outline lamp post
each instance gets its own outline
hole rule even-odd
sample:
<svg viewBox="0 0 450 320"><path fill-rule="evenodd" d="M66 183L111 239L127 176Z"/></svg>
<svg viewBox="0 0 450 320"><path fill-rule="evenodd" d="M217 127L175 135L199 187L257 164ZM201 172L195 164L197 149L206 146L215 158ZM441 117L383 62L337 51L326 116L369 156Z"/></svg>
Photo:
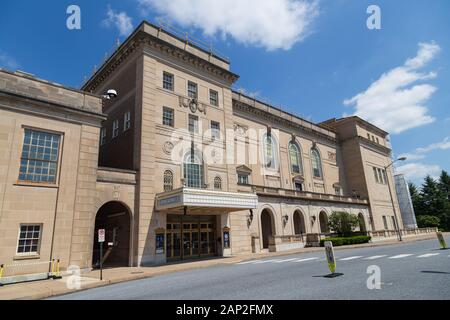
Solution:
<svg viewBox="0 0 450 320"><path fill-rule="evenodd" d="M402 237L399 226L394 200L391 189L389 179L389 177L387 173L388 168L389 168L395 163L399 161L404 161L408 158L404 157L401 157L396 160L391 162L388 166L384 167L387 177L387 182L392 205L395 219L395 225L399 241L402 241Z"/></svg>

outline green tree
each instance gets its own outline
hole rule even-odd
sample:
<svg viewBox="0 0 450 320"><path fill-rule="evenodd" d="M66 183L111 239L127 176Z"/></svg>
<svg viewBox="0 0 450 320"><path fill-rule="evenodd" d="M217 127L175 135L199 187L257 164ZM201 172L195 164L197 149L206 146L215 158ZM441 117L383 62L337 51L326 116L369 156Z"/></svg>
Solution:
<svg viewBox="0 0 450 320"><path fill-rule="evenodd" d="M350 214L346 212L333 212L329 219L329 227L340 236L346 236L350 235L353 231L359 224L359 220L357 216Z"/></svg>
<svg viewBox="0 0 450 320"><path fill-rule="evenodd" d="M410 193L413 206L416 212L419 208L420 204L420 194L418 189L414 183L410 182L409 181L408 186Z"/></svg>
<svg viewBox="0 0 450 320"><path fill-rule="evenodd" d="M440 220L438 217L434 216L423 215L417 217L417 223L419 228L432 228L439 227L440 225Z"/></svg>
<svg viewBox="0 0 450 320"><path fill-rule="evenodd" d="M434 179L429 176L427 176L422 187L420 194L420 199L416 209L417 210L416 215L419 216L425 215L438 217L440 220L440 228L446 230L450 230L450 206L448 198L448 194L446 194L440 182L436 182Z"/></svg>
<svg viewBox="0 0 450 320"><path fill-rule="evenodd" d="M450 202L450 176L446 171L442 171L442 172L439 179L439 186L442 191L447 195L447 200L449 200Z"/></svg>

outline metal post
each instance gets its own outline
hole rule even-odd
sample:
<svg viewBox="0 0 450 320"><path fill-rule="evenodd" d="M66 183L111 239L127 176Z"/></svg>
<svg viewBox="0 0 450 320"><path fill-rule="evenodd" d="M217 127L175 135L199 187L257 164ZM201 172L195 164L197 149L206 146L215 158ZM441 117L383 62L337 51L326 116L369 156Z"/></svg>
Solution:
<svg viewBox="0 0 450 320"><path fill-rule="evenodd" d="M102 281L102 275L103 259L103 242L99 242L100 248L100 281Z"/></svg>
<svg viewBox="0 0 450 320"><path fill-rule="evenodd" d="M399 242L400 241L402 241L402 238L401 233L399 229L399 227L396 210L395 207L394 200L391 189L390 185L390 181L389 176L390 176L387 171L388 169L393 163L390 166L386 167L385 168L386 173L387 177L387 183L391 200L392 205L394 213L395 221L395 226Z"/></svg>

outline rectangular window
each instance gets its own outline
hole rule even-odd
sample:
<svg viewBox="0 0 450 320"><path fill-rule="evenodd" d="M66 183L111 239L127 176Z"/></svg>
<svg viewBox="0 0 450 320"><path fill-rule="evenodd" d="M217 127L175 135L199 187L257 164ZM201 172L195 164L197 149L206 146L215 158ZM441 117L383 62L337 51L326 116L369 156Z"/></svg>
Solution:
<svg viewBox="0 0 450 320"><path fill-rule="evenodd" d="M303 183L296 181L294 182L295 190L300 192L303 191Z"/></svg>
<svg viewBox="0 0 450 320"><path fill-rule="evenodd" d="M197 89L197 84L193 82L189 81L188 84L188 96L193 99L197 99L198 94Z"/></svg>
<svg viewBox="0 0 450 320"><path fill-rule="evenodd" d="M167 90L174 91L174 77L172 74L165 72L163 74L163 88Z"/></svg>
<svg viewBox="0 0 450 320"><path fill-rule="evenodd" d="M20 229L17 248L17 254L26 254L39 253L39 247L41 236L41 225L20 225Z"/></svg>
<svg viewBox="0 0 450 320"><path fill-rule="evenodd" d="M384 227L385 230L388 230L388 226L386 216L382 216Z"/></svg>
<svg viewBox="0 0 450 320"><path fill-rule="evenodd" d="M371 137L369 133L368 134L367 132L367 137L370 141Z"/></svg>
<svg viewBox="0 0 450 320"><path fill-rule="evenodd" d="M114 120L113 122L113 126L112 130L113 132L113 136L111 137L116 138L119 134L119 122L118 120Z"/></svg>
<svg viewBox="0 0 450 320"><path fill-rule="evenodd" d="M334 187L335 191L335 195L341 196L342 195L341 188L339 187Z"/></svg>
<svg viewBox="0 0 450 320"><path fill-rule="evenodd" d="M378 175L377 168L373 167L373 169L375 180L377 183L380 183Z"/></svg>
<svg viewBox="0 0 450 320"><path fill-rule="evenodd" d="M383 179L382 170L379 168L377 168L379 183L385 184L383 183L385 183Z"/></svg>
<svg viewBox="0 0 450 320"><path fill-rule="evenodd" d="M376 141L376 143L379 144L379 138L377 136Z"/></svg>
<svg viewBox="0 0 450 320"><path fill-rule="evenodd" d="M189 128L189 132L194 133L198 133L199 131L198 121L198 117L193 115L189 115L189 125L188 123Z"/></svg>
<svg viewBox="0 0 450 320"><path fill-rule="evenodd" d="M210 90L210 104L214 106L218 106L218 92L214 90Z"/></svg>
<svg viewBox="0 0 450 320"><path fill-rule="evenodd" d="M174 127L174 110L170 108L166 107L163 107L163 125L168 125L166 126Z"/></svg>
<svg viewBox="0 0 450 320"><path fill-rule="evenodd" d="M220 123L215 121L211 121L211 135L212 139L220 139Z"/></svg>
<svg viewBox="0 0 450 320"><path fill-rule="evenodd" d="M100 135L100 144L103 145L106 143L106 137L107 133L106 128L101 128Z"/></svg>
<svg viewBox="0 0 450 320"><path fill-rule="evenodd" d="M382 170L382 171L384 182L386 185L388 182L388 178L387 177L386 170Z"/></svg>
<svg viewBox="0 0 450 320"><path fill-rule="evenodd" d="M129 111L124 114L124 131L126 131L130 129L131 127L131 112Z"/></svg>
<svg viewBox="0 0 450 320"><path fill-rule="evenodd" d="M394 230L397 230L397 226L396 221L394 216L391 216L392 222L392 223Z"/></svg>
<svg viewBox="0 0 450 320"><path fill-rule="evenodd" d="M24 141L21 158L19 180L22 181L52 183L56 183L57 165L59 154L59 150L61 142L61 135L49 133L29 129L25 129Z"/></svg>
<svg viewBox="0 0 450 320"><path fill-rule="evenodd" d="M249 183L249 176L245 174L238 174L238 184L244 185L248 185Z"/></svg>

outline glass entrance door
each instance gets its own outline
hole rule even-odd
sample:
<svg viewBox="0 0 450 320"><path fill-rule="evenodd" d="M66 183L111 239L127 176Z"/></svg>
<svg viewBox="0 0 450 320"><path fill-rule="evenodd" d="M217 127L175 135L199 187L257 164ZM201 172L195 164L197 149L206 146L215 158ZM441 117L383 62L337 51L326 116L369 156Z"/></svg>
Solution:
<svg viewBox="0 0 450 320"><path fill-rule="evenodd" d="M215 216L191 216L187 217L183 216L168 216L167 229L166 255L168 260L190 259L216 255L215 221Z"/></svg>

